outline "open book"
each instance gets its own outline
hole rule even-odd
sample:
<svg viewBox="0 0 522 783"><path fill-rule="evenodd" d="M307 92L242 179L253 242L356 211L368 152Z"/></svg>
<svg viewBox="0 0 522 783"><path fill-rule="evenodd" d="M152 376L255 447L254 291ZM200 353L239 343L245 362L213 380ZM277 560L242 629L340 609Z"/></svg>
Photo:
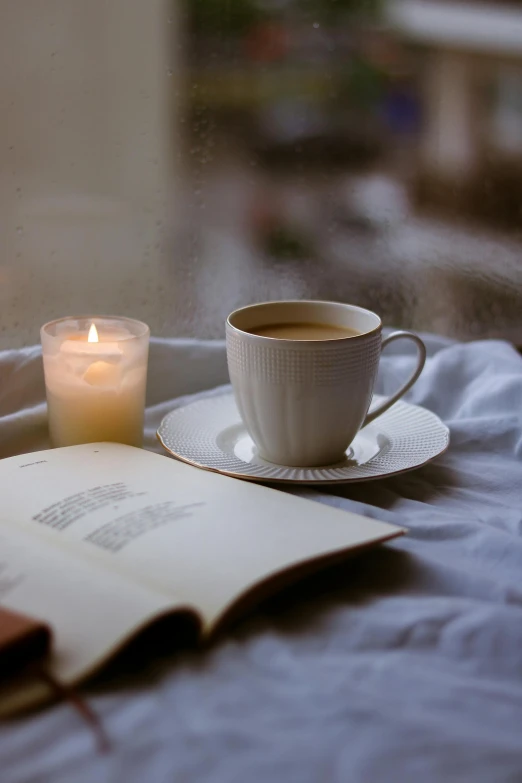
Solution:
<svg viewBox="0 0 522 783"><path fill-rule="evenodd" d="M400 535L404 530L268 488L203 471L172 459L125 445L103 443L74 446L0 460L0 607L45 623L52 632L52 651L47 665L52 675L65 684L75 685L94 673L139 632L169 614L188 613L197 625L199 639L205 640L253 602L285 582L351 552ZM8 714L47 698L45 685L25 680L12 680L0 690L0 714Z"/></svg>

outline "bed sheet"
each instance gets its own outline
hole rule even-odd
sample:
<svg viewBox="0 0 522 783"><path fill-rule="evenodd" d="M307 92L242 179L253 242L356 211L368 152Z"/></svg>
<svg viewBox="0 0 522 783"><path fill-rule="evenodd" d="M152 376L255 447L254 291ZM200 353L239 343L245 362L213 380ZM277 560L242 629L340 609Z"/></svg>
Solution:
<svg viewBox="0 0 522 783"><path fill-rule="evenodd" d="M496 340L463 344L427 335L429 363L407 399L435 411L451 428L451 446L447 453L421 469L383 481L318 490L304 488L291 490L310 499L409 527L409 535L297 585L263 607L210 650L189 652L148 665L144 671L89 695L111 737L114 750L106 757L98 756L82 721L65 705L4 725L0 731L0 783L94 781L157 782L191 781L253 783L257 781L367 783L466 781L493 783L522 780L522 359L509 344ZM146 435L148 447L160 450L154 432L164 413L204 394L220 393L227 377L224 343L181 340L153 340L151 347ZM0 353L0 457L47 446L43 380L39 348ZM390 392L411 368L414 357L397 343L383 357L377 392Z"/></svg>

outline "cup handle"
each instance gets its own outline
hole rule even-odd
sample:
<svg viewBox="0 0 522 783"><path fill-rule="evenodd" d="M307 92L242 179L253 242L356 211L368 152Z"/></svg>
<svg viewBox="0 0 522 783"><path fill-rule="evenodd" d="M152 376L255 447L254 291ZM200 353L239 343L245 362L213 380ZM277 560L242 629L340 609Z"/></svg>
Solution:
<svg viewBox="0 0 522 783"><path fill-rule="evenodd" d="M401 339L407 339L411 340L416 344L418 352L417 364L416 368L408 380L390 397L370 412L366 417L361 427L363 427L370 423L386 411L406 393L414 384L420 375L424 367L426 359L426 348L424 342L418 336L413 333L405 331L398 331L393 333L383 340L381 350L393 341Z"/></svg>

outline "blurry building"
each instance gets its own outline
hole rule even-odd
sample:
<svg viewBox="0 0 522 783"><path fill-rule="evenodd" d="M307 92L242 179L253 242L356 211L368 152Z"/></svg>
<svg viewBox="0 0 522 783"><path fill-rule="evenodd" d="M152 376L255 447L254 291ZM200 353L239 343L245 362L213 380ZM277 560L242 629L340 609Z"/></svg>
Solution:
<svg viewBox="0 0 522 783"><path fill-rule="evenodd" d="M291 168L293 161L332 160L337 165L366 163L381 151L384 142L379 112L386 70L382 61L381 35L378 29L378 3L362 3L357 0L342 0L334 4L314 0L304 3L297 0L233 0L229 3L200 0L190 6L187 54L191 69L190 104L199 117L204 113L227 134L237 133L247 148L263 156L264 163L277 162Z"/></svg>
<svg viewBox="0 0 522 783"><path fill-rule="evenodd" d="M443 211L449 216L470 217L508 228L519 225L522 194L522 3L446 2L431 0L392 0L388 6L389 19L402 40L418 58L422 84L423 120L415 164L414 193L418 204Z"/></svg>

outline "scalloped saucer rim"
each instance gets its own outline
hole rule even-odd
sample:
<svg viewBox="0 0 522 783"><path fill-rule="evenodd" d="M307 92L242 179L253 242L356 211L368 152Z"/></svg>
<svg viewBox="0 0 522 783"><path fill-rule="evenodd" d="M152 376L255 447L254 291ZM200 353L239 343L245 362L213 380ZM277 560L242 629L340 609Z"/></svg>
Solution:
<svg viewBox="0 0 522 783"><path fill-rule="evenodd" d="M400 401L357 434L343 461L334 465L311 468L298 468L270 463L260 458L239 415L232 392L206 397L175 409L164 417L157 431L157 437L166 451L179 460L200 468L240 479L269 483L300 484L339 484L374 480L389 477L422 467L446 451L449 445L449 430L437 416L423 407ZM382 399L374 394L374 405Z"/></svg>

